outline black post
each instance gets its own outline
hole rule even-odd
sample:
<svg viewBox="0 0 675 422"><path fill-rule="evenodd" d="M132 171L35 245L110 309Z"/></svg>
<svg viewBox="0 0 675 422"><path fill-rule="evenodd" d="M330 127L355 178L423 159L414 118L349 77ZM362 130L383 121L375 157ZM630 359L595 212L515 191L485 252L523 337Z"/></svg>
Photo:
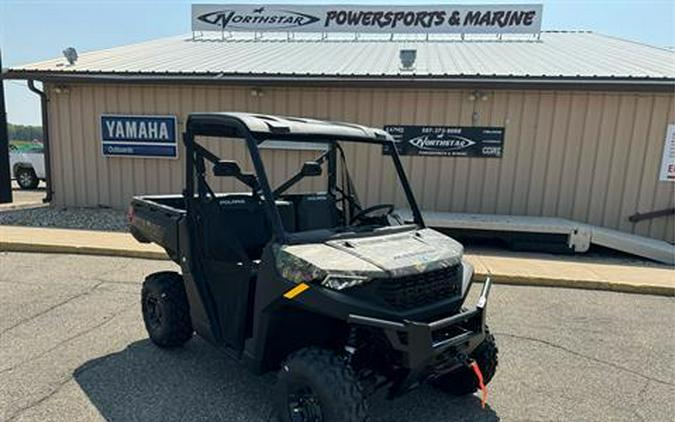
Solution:
<svg viewBox="0 0 675 422"><path fill-rule="evenodd" d="M44 152L46 195L43 199L43 203L48 203L52 201L53 191L51 181L51 154L50 149L51 147L49 129L49 125L48 104L49 100L45 92L36 88L34 80L28 80L27 83L29 90L35 93L40 97L41 109L42 133L43 135L42 140Z"/></svg>
<svg viewBox="0 0 675 422"><path fill-rule="evenodd" d="M399 179L402 184L405 194L411 208L415 223L422 228L426 228L422 215L420 211L406 175L401 162L396 145L392 140L390 144L391 153Z"/></svg>
<svg viewBox="0 0 675 422"><path fill-rule="evenodd" d="M336 141L332 141L329 145L328 160L328 185L327 192L332 195L334 195L337 182L337 178Z"/></svg>
<svg viewBox="0 0 675 422"><path fill-rule="evenodd" d="M274 232L279 243L283 244L287 243L286 235L282 221L275 202L274 196L270 187L268 179L265 171L264 166L258 147L258 142L246 128L245 136L245 140L247 144L249 152L264 198L264 200L267 205L266 212Z"/></svg>
<svg viewBox="0 0 675 422"><path fill-rule="evenodd" d="M9 157L9 144L7 124L7 117L4 98L4 80L2 74L2 55L0 49L0 203L11 203L12 201L11 177Z"/></svg>

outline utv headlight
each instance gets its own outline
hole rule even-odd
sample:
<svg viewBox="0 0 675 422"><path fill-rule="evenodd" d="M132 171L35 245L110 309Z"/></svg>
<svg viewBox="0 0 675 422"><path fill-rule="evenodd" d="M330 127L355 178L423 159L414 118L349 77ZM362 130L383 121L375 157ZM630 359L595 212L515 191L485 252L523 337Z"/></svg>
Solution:
<svg viewBox="0 0 675 422"><path fill-rule="evenodd" d="M341 290L352 287L357 286L367 281L367 277L359 276L329 275L320 283L325 287L336 290Z"/></svg>

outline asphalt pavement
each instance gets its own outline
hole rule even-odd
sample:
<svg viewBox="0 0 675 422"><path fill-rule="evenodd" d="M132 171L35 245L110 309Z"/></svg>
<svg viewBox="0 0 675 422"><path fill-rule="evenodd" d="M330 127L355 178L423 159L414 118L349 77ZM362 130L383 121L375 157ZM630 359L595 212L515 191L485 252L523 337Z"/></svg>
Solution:
<svg viewBox="0 0 675 422"><path fill-rule="evenodd" d="M24 190L20 189L16 181L12 180L11 182L13 201L12 203L0 204L0 210L38 206L42 204L42 200L45 196L46 192L46 186L44 181L40 181L38 188L33 190Z"/></svg>
<svg viewBox="0 0 675 422"><path fill-rule="evenodd" d="M270 414L275 375L256 377L197 337L180 350L166 351L153 346L146 337L140 313L140 282L151 272L175 268L172 262L123 258L15 253L0 253L0 421L268 421ZM500 365L489 391L488 408L483 410L477 397L453 398L425 386L391 403L379 395L369 401L374 421L667 421L675 418L675 299L666 297L570 289L495 285L490 299L488 321L500 347Z"/></svg>

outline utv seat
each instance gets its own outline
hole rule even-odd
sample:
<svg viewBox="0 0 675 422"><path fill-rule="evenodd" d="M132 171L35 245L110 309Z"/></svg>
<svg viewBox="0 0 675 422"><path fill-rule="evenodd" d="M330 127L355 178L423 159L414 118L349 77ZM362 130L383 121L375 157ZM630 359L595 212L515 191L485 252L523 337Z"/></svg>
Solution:
<svg viewBox="0 0 675 422"><path fill-rule="evenodd" d="M266 215L264 205L261 201L250 194L243 193L241 194L232 194L218 195L215 200L202 205L204 212L203 218L205 254L212 259L227 262L238 262L246 258L252 261L259 260L263 249L271 239L273 232ZM284 226L289 230L295 228L295 214L292 203L285 201L276 201Z"/></svg>
<svg viewBox="0 0 675 422"><path fill-rule="evenodd" d="M311 193L309 194L290 194L282 196L282 198L293 203L295 210L295 215L296 231L304 231L322 229L330 229L336 227L338 223L337 209L334 198L330 195L326 193Z"/></svg>

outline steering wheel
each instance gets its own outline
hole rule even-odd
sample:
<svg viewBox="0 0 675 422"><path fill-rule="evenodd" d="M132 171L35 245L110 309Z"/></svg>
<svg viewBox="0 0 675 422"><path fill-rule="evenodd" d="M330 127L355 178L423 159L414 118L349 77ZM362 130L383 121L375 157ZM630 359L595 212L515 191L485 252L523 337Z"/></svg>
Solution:
<svg viewBox="0 0 675 422"><path fill-rule="evenodd" d="M363 220L367 216L376 212L377 211L386 210L380 214L382 216L386 216L390 214L394 211L394 204L380 204L378 205L372 206L361 210L354 215L350 220L350 225L359 220Z"/></svg>

